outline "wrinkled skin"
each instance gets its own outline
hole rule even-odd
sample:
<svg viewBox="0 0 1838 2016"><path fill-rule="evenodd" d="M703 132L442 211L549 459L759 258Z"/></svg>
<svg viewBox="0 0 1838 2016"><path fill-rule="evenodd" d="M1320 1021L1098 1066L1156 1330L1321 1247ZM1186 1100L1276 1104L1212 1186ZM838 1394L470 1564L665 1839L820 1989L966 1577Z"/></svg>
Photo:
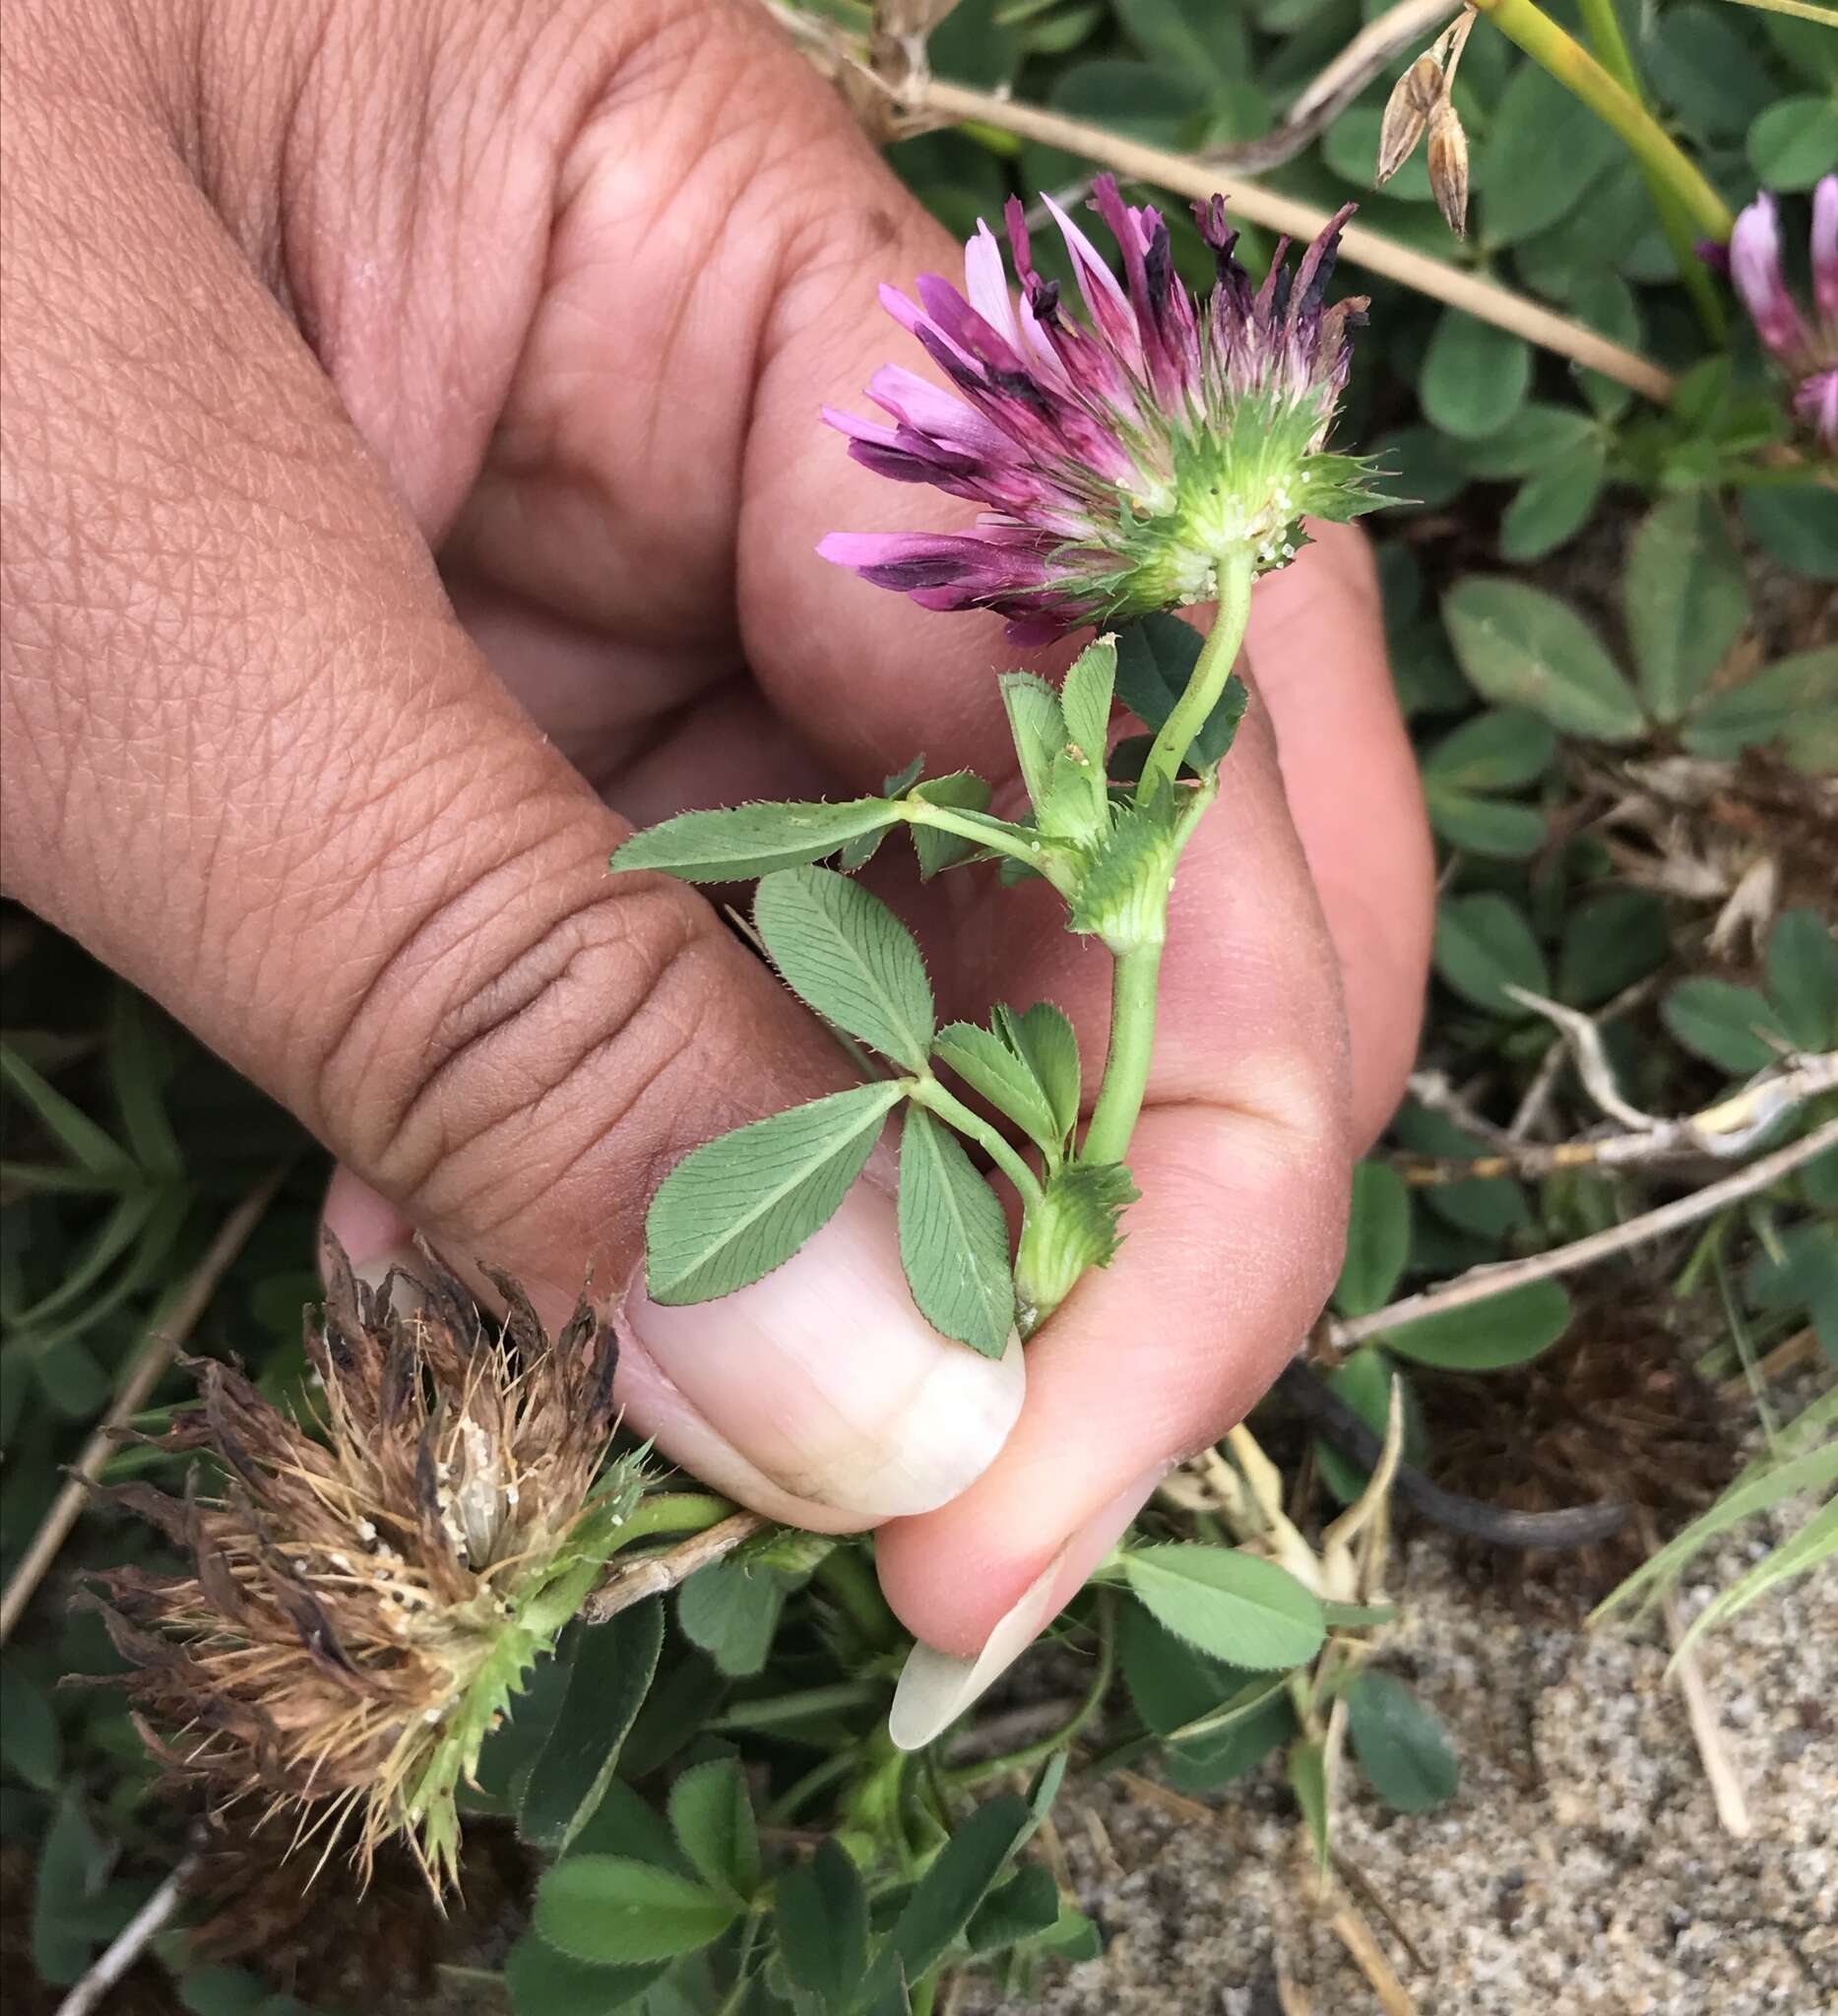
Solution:
<svg viewBox="0 0 1838 2016"><path fill-rule="evenodd" d="M957 258L749 0L311 0L273 9L207 1L10 0L4 51L4 837L6 888L141 985L293 1110L342 1160L330 1214L360 1261L414 1228L525 1278L550 1320L566 1314L583 1273L622 1288L639 1262L646 1196L688 1145L848 1079L835 1049L693 891L654 877L608 878L604 858L628 829L685 805L869 788L921 748L934 771L973 764L1013 792L992 669L1015 661L993 618L923 616L811 556L826 530L949 525L958 506L857 471L815 419L890 356L919 361L875 307L873 286ZM1259 700L1179 881L1154 1083L1132 1161L1143 1193L1117 1266L1085 1282L1030 1350L1022 1416L971 1489L880 1535L882 1580L907 1622L945 1649L969 1650L1081 1523L1237 1417L1293 1348L1335 1276L1350 1163L1392 1106L1415 1043L1429 913L1428 855L1361 537L1333 532L1257 595L1248 654ZM1053 997L1102 1054L1109 964L1068 939L1044 894L1002 895L973 873L899 899L920 929L948 1012ZM826 1527L863 1523L848 1495L752 1449L746 1419L702 1437L639 1348L621 1377L632 1418L726 1488Z"/></svg>

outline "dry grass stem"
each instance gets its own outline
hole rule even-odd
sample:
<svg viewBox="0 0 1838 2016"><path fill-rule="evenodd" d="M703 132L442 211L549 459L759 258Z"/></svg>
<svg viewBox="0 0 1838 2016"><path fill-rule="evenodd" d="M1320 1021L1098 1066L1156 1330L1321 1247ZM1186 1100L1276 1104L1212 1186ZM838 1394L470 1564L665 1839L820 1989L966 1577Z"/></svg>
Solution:
<svg viewBox="0 0 1838 2016"><path fill-rule="evenodd" d="M664 1551L637 1560L611 1573L578 1613L586 1624L599 1624L645 1599L669 1592L700 1569L726 1557L744 1543L767 1530L772 1523L760 1514L742 1511Z"/></svg>
<svg viewBox="0 0 1838 2016"><path fill-rule="evenodd" d="M1327 1326L1327 1341L1340 1352L1423 1316L1478 1303L1519 1286L1572 1272L1680 1229L1771 1185L1838 1144L1838 1119L1832 1119L1786 1147L1712 1184L1606 1230L1528 1258L1477 1267L1451 1281L1414 1294L1356 1320L1336 1320Z"/></svg>
<svg viewBox="0 0 1838 2016"><path fill-rule="evenodd" d="M1098 125L934 77L919 63L904 78L877 76L864 59L865 45L795 8L764 0L806 55L861 108L863 87L878 108L868 122L877 131L916 132L940 124L979 123L1102 162L1119 175L1200 201L1222 191L1236 212L1249 221L1305 242L1331 221L1326 210L1240 179L1244 171L1210 158L1176 154L1137 142ZM1339 250L1344 261L1401 284L1595 370L1662 405L1672 398L1676 380L1653 361L1509 289L1356 224L1345 228ZM1404 46L1449 11L1426 1ZM900 115L890 130L888 112Z"/></svg>
<svg viewBox="0 0 1838 2016"><path fill-rule="evenodd" d="M1683 1644L1684 1628L1675 1594L1669 1590L1662 1600L1662 1609L1674 1653L1673 1670L1684 1701L1692 1735L1709 1783L1718 1818L1725 1832L1737 1839L1747 1839L1753 1829L1742 1782L1725 1742L1719 1719L1694 1649Z"/></svg>
<svg viewBox="0 0 1838 2016"><path fill-rule="evenodd" d="M168 1312L152 1328L130 1363L103 1421L91 1438L37 1529L0 1598L0 1644L4 1644L90 1498L90 1490L116 1445L120 1431L145 1408L163 1373L204 1313L222 1279L258 1226L286 1172L284 1163L265 1175L227 1217Z"/></svg>

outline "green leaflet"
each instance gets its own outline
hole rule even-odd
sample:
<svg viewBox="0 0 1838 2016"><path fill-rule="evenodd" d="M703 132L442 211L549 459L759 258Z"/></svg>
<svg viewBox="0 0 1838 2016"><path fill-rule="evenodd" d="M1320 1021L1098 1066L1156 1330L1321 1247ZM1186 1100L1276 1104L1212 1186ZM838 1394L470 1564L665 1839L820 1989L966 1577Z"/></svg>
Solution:
<svg viewBox="0 0 1838 2016"><path fill-rule="evenodd" d="M1055 1162L1065 1133L1046 1089L1029 1061L997 1034L971 1023L953 1023L940 1030L934 1043L933 1056L953 1070L983 1099L1022 1128Z"/></svg>
<svg viewBox="0 0 1838 2016"><path fill-rule="evenodd" d="M1015 1327L1015 1293L1009 1262L1007 1228L1001 1205L954 1135L927 1111L915 1104L906 1113L901 1145L898 1219L902 1262L917 1304L933 1328L989 1357L1001 1357Z"/></svg>
<svg viewBox="0 0 1838 2016"><path fill-rule="evenodd" d="M827 857L850 842L895 823L894 810L885 798L865 798L840 803L763 802L725 809L683 813L629 838L611 857L614 870L654 869L693 882L747 880Z"/></svg>
<svg viewBox="0 0 1838 2016"><path fill-rule="evenodd" d="M692 1951L715 1939L738 1914L738 1907L729 1898L671 1871L646 1862L610 1856L585 1855L562 1859L543 1875L537 1892L533 1923L542 1939L571 1959L603 1965L636 1965Z"/></svg>
<svg viewBox="0 0 1838 2016"><path fill-rule="evenodd" d="M1355 1754L1366 1779L1387 1803L1404 1812L1425 1811L1452 1797L1459 1783L1459 1763L1441 1724L1399 1677L1369 1667L1358 1672L1346 1690L1349 1734Z"/></svg>
<svg viewBox="0 0 1838 2016"><path fill-rule="evenodd" d="M572 1643L561 1656L569 1662L568 1691L550 1733L528 1773L518 1804L518 1830L524 1839L556 1855L563 1854L597 1810L614 1772L622 1744L648 1693L663 1641L663 1609L655 1598L596 1626L573 1626Z"/></svg>
<svg viewBox="0 0 1838 2016"><path fill-rule="evenodd" d="M741 1906L749 1902L762 1883L762 1867L757 1829L744 1776L735 1756L714 1757L685 1771L671 1788L668 1805L670 1823L680 1850L705 1883Z"/></svg>
<svg viewBox="0 0 1838 2016"><path fill-rule="evenodd" d="M911 1071L924 1070L934 1028L933 996L917 942L888 907L868 891L835 871L812 866L788 870L765 877L758 888L754 915L761 936L780 974L804 1002L852 1036L879 1049Z"/></svg>
<svg viewBox="0 0 1838 2016"><path fill-rule="evenodd" d="M1122 1569L1129 1588L1165 1627L1208 1655L1254 1670L1296 1667L1313 1657L1323 1641L1325 1629L1319 1603L1309 1591L1275 1563L1239 1550L1201 1544L1174 1543L1137 1547L1123 1557Z"/></svg>
<svg viewBox="0 0 1838 2016"><path fill-rule="evenodd" d="M903 1096L897 1083L882 1081L848 1090L751 1124L698 1148L673 1168L652 1201L646 1226L648 1293L661 1302L676 1304L712 1299L757 1280L785 1261L833 1215L869 1155L886 1115Z"/></svg>

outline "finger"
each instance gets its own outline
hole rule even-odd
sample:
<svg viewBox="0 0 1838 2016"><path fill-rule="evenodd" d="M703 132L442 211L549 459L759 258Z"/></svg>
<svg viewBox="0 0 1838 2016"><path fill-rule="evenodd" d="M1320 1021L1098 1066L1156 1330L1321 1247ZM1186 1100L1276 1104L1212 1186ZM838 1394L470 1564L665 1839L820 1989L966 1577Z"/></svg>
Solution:
<svg viewBox="0 0 1838 2016"><path fill-rule="evenodd" d="M1386 660L1377 578L1367 538L1352 526L1316 525L1314 541L1294 564L1263 582L1254 597L1246 648L1252 674L1274 724L1285 793L1338 957L1351 1033L1354 1133L1362 1149L1373 1140L1393 1112L1417 1053L1433 923L1434 861L1415 759Z"/></svg>
<svg viewBox="0 0 1838 2016"><path fill-rule="evenodd" d="M1020 1405L1020 1357L993 1364L934 1336L914 1310L899 1269L893 1201L867 1182L794 1261L708 1312L654 1309L638 1281L645 1201L660 1174L699 1139L850 1081L840 1053L696 896L663 878L606 875L604 858L626 832L497 687L446 605L425 547L319 371L156 131L115 106L78 177L63 170L68 138L31 101L10 108L5 528L4 842L12 889L136 981L298 1114L382 1198L461 1259L485 1258L527 1279L551 1315L566 1311L585 1272L624 1300L629 1407L636 1424L767 1509L837 1527L942 1501L987 1461Z"/></svg>

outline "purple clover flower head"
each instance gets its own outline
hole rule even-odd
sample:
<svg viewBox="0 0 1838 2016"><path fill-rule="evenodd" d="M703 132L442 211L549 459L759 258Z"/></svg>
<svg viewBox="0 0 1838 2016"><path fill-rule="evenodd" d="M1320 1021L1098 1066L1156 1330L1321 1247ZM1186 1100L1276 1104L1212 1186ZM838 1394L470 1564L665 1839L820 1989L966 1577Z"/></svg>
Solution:
<svg viewBox="0 0 1838 2016"><path fill-rule="evenodd" d="M1787 283L1783 269L1777 203L1771 193L1763 190L1738 217L1729 248L1729 273L1765 348L1791 381L1793 410L1826 451L1838 451L1838 173L1823 177L1814 190L1810 241L1812 315L1807 318Z"/></svg>
<svg viewBox="0 0 1838 2016"><path fill-rule="evenodd" d="M1012 297L997 241L984 223L967 246L965 292L928 274L918 281L919 305L889 286L880 295L890 314L920 343L954 394L894 365L877 371L867 389L885 421L825 410L858 463L897 481L927 483L985 507L972 532L952 534L830 534L821 555L932 609L991 608L1007 616L1011 641L1039 644L1080 627L1212 599L1221 555L1248 545L1261 572L1286 564L1302 540L1301 514L1345 520L1377 506L1365 463L1325 450L1365 299L1324 300L1348 205L1307 249L1292 277L1283 240L1258 289L1236 259L1221 196L1194 209L1218 271L1211 292L1197 300L1174 274L1167 223L1155 209L1127 207L1110 175L1094 183L1095 206L1121 250L1121 283L1079 225L1045 198L1065 242L1085 315L1075 315L1035 268L1023 207L1011 198L1004 218L1021 297Z"/></svg>

